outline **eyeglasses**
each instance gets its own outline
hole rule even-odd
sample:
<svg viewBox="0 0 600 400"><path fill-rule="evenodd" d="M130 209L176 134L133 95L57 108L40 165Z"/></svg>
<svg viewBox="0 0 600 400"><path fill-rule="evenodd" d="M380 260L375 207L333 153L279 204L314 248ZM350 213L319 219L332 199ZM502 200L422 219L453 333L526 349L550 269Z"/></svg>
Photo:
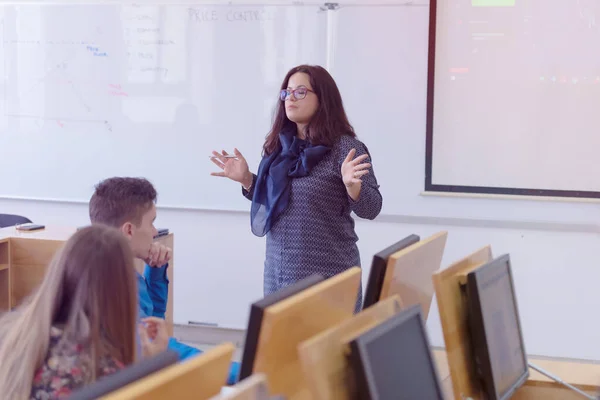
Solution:
<svg viewBox="0 0 600 400"><path fill-rule="evenodd" d="M280 96L279 96L281 101L286 101L292 94L296 100L301 100L305 98L308 92L312 92L315 93L313 91L305 87L300 87L292 90L288 89L284 89L280 91Z"/></svg>

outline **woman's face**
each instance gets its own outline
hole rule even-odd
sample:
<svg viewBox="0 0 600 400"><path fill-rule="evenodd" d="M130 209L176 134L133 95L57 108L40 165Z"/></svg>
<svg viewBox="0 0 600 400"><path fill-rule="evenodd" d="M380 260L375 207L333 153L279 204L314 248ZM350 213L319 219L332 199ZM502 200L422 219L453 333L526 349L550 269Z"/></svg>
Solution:
<svg viewBox="0 0 600 400"><path fill-rule="evenodd" d="M308 124L317 110L319 105L318 99L310 83L310 77L305 73L299 72L292 75L289 80L287 89L289 94L285 100L285 108L288 119L297 124L303 125Z"/></svg>

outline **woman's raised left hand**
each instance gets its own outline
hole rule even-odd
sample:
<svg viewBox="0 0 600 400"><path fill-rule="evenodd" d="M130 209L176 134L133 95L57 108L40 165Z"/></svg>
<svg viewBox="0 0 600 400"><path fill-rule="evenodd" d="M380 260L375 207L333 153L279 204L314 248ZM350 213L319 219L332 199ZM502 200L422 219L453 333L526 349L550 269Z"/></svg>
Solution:
<svg viewBox="0 0 600 400"><path fill-rule="evenodd" d="M348 154L342 164L341 173L344 185L348 188L358 184L362 183L361 177L369 173L370 163L360 163L368 158L368 154L364 154L355 158L356 150L352 149Z"/></svg>

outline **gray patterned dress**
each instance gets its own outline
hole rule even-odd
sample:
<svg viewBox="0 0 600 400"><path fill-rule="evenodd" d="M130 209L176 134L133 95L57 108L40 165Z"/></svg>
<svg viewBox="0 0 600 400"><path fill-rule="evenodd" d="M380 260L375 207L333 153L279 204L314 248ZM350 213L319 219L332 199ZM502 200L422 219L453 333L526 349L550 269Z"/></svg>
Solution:
<svg viewBox="0 0 600 400"><path fill-rule="evenodd" d="M350 149L355 148L357 157L368 152L366 146L357 139L344 134L331 150L312 170L308 176L292 179L289 203L287 208L274 223L266 238L266 257L264 267L264 292L265 296L311 275L317 273L329 278L354 266L360 266L360 257L357 245L358 238L354 229L353 211L358 217L373 220L379 213L382 206L382 198L373 168L362 179L362 185L359 199L355 202L348 196L341 175L341 166ZM362 308L362 289L359 289L356 307L356 312ZM251 200L256 179L256 174L250 192L243 190L244 196ZM369 157L365 162L372 162Z"/></svg>

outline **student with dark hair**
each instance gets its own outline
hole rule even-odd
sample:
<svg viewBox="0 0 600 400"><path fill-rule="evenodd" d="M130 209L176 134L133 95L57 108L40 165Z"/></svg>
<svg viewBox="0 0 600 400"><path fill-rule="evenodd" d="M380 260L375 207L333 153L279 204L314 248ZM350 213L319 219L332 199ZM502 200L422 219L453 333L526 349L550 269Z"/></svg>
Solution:
<svg viewBox="0 0 600 400"><path fill-rule="evenodd" d="M243 195L251 200L251 229L256 236L266 236L266 256L264 274L264 295L269 294L315 273L330 277L354 266L361 266L352 212L361 218L374 219L382 209L382 199L367 148L357 137L345 113L340 92L333 78L323 67L302 65L290 70L282 82L274 121L263 147L263 157L256 174L251 173L244 157L238 150L234 150L235 158L227 158L227 152L213 151L212 161L222 170L211 175L228 178L241 184ZM356 311L361 309L363 291L359 290Z"/></svg>
<svg viewBox="0 0 600 400"><path fill-rule="evenodd" d="M157 213L156 207L157 193L154 187L148 180L142 178L116 177L104 180L97 185L94 193L89 203L89 213L92 224L105 224L119 229L129 240L134 256L142 260L146 263L143 276L136 272L138 287L139 313L142 318L148 316L158 317L164 319L167 306L169 281L167 275L168 263L171 257L171 249L153 241L158 232L154 225ZM184 344L171 337L167 348L179 352L180 360L184 360L202 353L200 350ZM232 363L228 384L236 383L239 369L239 363Z"/></svg>

